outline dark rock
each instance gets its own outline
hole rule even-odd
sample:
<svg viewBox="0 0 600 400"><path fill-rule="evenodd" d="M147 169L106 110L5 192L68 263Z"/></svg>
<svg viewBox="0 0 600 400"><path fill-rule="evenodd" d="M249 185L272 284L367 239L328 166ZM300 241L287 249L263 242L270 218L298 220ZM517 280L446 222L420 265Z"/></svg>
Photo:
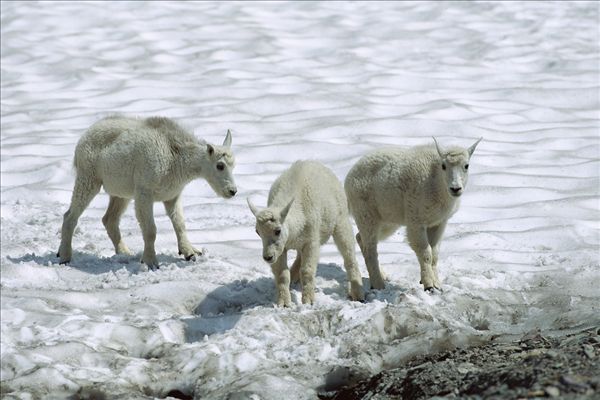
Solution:
<svg viewBox="0 0 600 400"><path fill-rule="evenodd" d="M600 358L587 355L591 351L596 355L600 349L597 328L569 334L542 335L538 330L530 332L514 343L499 343L495 341L477 348L463 349L417 357L399 368L382 372L368 379L320 397L327 400L366 399L388 400L404 398L409 399L422 399L442 396L468 399L495 398L559 397L567 399L584 398L600 398L600 380L597 376L600 369Z"/></svg>
<svg viewBox="0 0 600 400"><path fill-rule="evenodd" d="M193 395L191 395L187 394L182 391L175 389L167 393L167 397L170 397L183 400L193 400Z"/></svg>
<svg viewBox="0 0 600 400"><path fill-rule="evenodd" d="M593 359L595 356L595 354L593 346L589 344L585 344L583 347L584 354L590 359Z"/></svg>
<svg viewBox="0 0 600 400"><path fill-rule="evenodd" d="M560 382L565 385L573 388L578 391L585 391L590 387L586 382L586 378L584 377L572 375L564 375L560 377Z"/></svg>

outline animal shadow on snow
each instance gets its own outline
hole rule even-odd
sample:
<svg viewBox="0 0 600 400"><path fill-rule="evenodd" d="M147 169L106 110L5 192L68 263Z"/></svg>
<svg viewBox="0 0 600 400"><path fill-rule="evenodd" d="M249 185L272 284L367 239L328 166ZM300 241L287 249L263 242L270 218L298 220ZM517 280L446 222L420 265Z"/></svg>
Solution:
<svg viewBox="0 0 600 400"><path fill-rule="evenodd" d="M185 333L187 342L195 342L201 340L206 336L223 333L234 328L246 310L261 306L271 307L276 294L272 277L262 277L255 280L249 281L245 279L234 281L210 291L194 310L195 317L183 320L186 324Z"/></svg>
<svg viewBox="0 0 600 400"><path fill-rule="evenodd" d="M327 264L318 264L316 276L326 280L335 280L339 284L334 287L319 289L319 283L316 284L317 290L340 301L347 300L352 301L348 295L348 282L346 270L340 265L333 263ZM362 281L367 303L375 299L391 301L395 299L399 294L407 291L409 289L397 285L390 281L386 281L386 287L382 290L370 290L371 286L369 278L363 276ZM296 288L300 289L299 283Z"/></svg>
<svg viewBox="0 0 600 400"><path fill-rule="evenodd" d="M246 311L258 307L273 308L276 297L275 286L273 277L269 276L250 281L245 279L237 280L216 288L205 297L194 310L195 317L184 319L186 341L189 343L203 340L204 337L227 332L235 327ZM340 301L350 301L347 290L348 281L345 269L336 264L319 264L317 268L317 279L337 282L331 287L320 288L317 281L317 291ZM369 298L381 299L396 296L407 289L386 282L386 290L374 292ZM291 285L292 300L294 304L301 304L301 286L298 282ZM363 278L363 283L366 289L370 287L369 278Z"/></svg>
<svg viewBox="0 0 600 400"><path fill-rule="evenodd" d="M146 271L146 267L140 261L141 253L134 255L114 255L110 257L101 257L89 253L81 252L74 252L72 260L68 264L69 267L91 274L99 275L120 270L124 268L131 274L136 274L140 272ZM45 267L51 266L60 267L58 258L55 252L51 252L44 255L26 254L20 257L14 257L8 256L7 259L13 263L32 262ZM187 261L181 257L162 254L158 254L157 257L160 266L175 264L181 268L190 265L194 261ZM202 259L200 256L200 263Z"/></svg>
<svg viewBox="0 0 600 400"><path fill-rule="evenodd" d="M326 287L320 288L318 282L315 283L316 287L316 291L333 297L337 300L346 300L351 301L348 292L348 282L347 273L345 269L339 265L334 263L322 264L324 263L319 263L316 272L316 277L329 281L333 280L338 283L333 287ZM292 285L292 287L301 290L301 285L298 283ZM365 285L365 278L363 278L363 285ZM368 279L366 279L367 283L368 285Z"/></svg>

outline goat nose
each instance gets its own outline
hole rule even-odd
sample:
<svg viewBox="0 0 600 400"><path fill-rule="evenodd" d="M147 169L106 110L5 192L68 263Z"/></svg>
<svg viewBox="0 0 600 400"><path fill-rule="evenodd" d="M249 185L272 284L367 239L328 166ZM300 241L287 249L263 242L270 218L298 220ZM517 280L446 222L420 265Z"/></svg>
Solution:
<svg viewBox="0 0 600 400"><path fill-rule="evenodd" d="M268 262L271 262L272 261L274 257L272 256L263 256L264 260Z"/></svg>
<svg viewBox="0 0 600 400"><path fill-rule="evenodd" d="M229 192L230 195L233 196L237 193L237 190L235 189L230 189Z"/></svg>
<svg viewBox="0 0 600 400"><path fill-rule="evenodd" d="M452 193L456 194L460 192L462 188L458 187L459 188L453 187L451 188L450 188L452 192Z"/></svg>

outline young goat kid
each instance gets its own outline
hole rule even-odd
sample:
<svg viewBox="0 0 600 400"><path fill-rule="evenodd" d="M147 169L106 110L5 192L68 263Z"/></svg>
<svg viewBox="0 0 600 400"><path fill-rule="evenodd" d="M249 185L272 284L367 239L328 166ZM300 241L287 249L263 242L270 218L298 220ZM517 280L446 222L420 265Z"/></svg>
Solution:
<svg viewBox="0 0 600 400"><path fill-rule="evenodd" d="M91 126L77 144L74 159L76 178L70 207L64 216L61 234L61 242L58 254L61 264L69 262L72 256L72 238L78 219L102 186L110 196L108 209L102 220L118 254L132 254L120 237L119 221L131 198L135 200L135 212L143 234L144 250L141 261L151 268L158 267L154 244L156 236L156 228L153 215L153 202L162 201L171 220L177 237L179 253L189 260L202 252L192 246L187 237L180 196L186 184L197 178L205 178L216 193L225 198L232 198L237 191L232 172L234 165L234 157L231 151L231 135L228 131L222 146L215 146L199 140L168 118L158 117L138 119L121 116L112 116L101 120Z"/></svg>
<svg viewBox="0 0 600 400"><path fill-rule="evenodd" d="M350 286L350 297L354 300L363 300L364 296L361 277L355 257L354 240L347 207L347 201L341 183L331 171L321 164L313 161L297 161L272 184L268 199L268 207L259 211L248 198L248 204L256 219L256 230L263 243L263 259L270 264L275 278L278 306L291 307L290 282L300 279L302 286L302 304L314 304L314 282L319 256L320 246L333 236L335 244L342 255ZM290 271L287 264L287 252L291 249L297 250L297 256Z"/></svg>
<svg viewBox="0 0 600 400"><path fill-rule="evenodd" d="M467 184L469 161L480 139L467 149L454 147L442 150L434 139L435 145L418 146L410 149L388 148L378 150L361 158L350 170L345 181L345 189L349 203L349 208L355 219L359 231L356 238L365 260L372 288L381 289L385 287L384 280L379 267L377 248L378 242L390 236L401 226L406 226L408 243L416 254L420 264L421 274L421 282L426 290L441 289L437 268L440 241L448 220L459 209L460 199Z"/></svg>

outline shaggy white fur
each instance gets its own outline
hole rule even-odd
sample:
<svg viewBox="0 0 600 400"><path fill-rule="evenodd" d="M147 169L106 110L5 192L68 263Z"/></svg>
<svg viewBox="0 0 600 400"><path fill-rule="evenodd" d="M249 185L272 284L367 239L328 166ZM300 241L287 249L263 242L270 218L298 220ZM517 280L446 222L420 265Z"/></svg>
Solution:
<svg viewBox="0 0 600 400"><path fill-rule="evenodd" d="M419 260L421 271L421 282L427 290L435 288L441 289L437 268L440 241L448 220L459 208L459 198L464 191L467 182L469 161L480 139L467 149L454 147L443 150L439 148L438 144L413 147L408 149L396 148L384 148L362 157L350 170L345 181L345 190L348 198L350 211L354 217L359 231L356 238L365 260L372 288L381 289L385 286L378 262L377 243L391 235L401 226L406 226L408 242Z"/></svg>
<svg viewBox="0 0 600 400"><path fill-rule="evenodd" d="M76 178L70 207L64 216L61 234L61 242L58 254L61 263L70 262L72 255L72 238L78 219L102 186L110 196L109 206L102 220L118 254L131 254L122 240L119 228L119 221L131 198L135 200L135 212L144 237L144 251L141 261L153 268L158 266L154 246L156 231L153 214L153 202L162 201L174 227L178 242L179 253L190 259L202 252L193 247L187 238L180 195L186 184L197 178L205 178L216 193L225 198L233 197L237 191L232 172L234 165L234 157L231 151L231 135L228 130L223 146L215 146L201 141L168 118L156 117L141 119L112 115L93 124L78 142L73 162L76 169Z"/></svg>
<svg viewBox="0 0 600 400"><path fill-rule="evenodd" d="M350 286L350 297L354 300L364 300L362 281L355 256L355 245L347 207L347 201L341 184L333 172L318 162L310 161L297 161L273 183L269 195L267 209L258 210L248 198L249 207L256 217L256 229L263 241L263 257L271 266L275 278L278 306L291 306L290 281L300 280L302 285L302 304L314 304L314 282L319 256L320 246L333 236L334 241L343 258ZM291 249L297 250L297 256L290 271L287 264L287 252Z"/></svg>

